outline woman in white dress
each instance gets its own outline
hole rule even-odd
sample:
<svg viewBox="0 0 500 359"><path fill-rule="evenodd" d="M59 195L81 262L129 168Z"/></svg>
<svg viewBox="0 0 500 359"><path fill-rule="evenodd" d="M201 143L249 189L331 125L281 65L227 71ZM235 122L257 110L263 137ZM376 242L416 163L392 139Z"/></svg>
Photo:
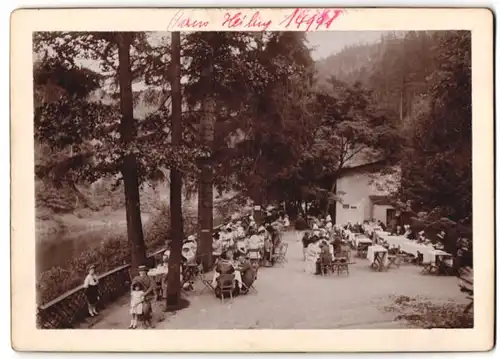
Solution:
<svg viewBox="0 0 500 359"><path fill-rule="evenodd" d="M315 236L313 236L312 241L308 246L306 251L305 272L311 274L316 274L316 263L320 256L321 250L319 243L320 242L319 237Z"/></svg>
<svg viewBox="0 0 500 359"><path fill-rule="evenodd" d="M258 264L258 263L260 259L260 252L261 238L251 230L250 233L249 231L250 236L246 241L245 239L247 252L247 257L251 260L252 264Z"/></svg>

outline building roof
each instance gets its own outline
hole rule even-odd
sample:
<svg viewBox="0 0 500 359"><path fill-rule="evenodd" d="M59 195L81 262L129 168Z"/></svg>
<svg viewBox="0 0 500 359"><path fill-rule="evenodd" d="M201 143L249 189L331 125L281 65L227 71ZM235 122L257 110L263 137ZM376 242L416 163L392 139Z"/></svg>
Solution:
<svg viewBox="0 0 500 359"><path fill-rule="evenodd" d="M380 160L355 166L347 167L341 169L338 174L337 178L340 178L344 176L353 174L366 172L371 173L376 172L381 170L389 165L388 161L385 159Z"/></svg>
<svg viewBox="0 0 500 359"><path fill-rule="evenodd" d="M373 204L378 205L392 205L393 203L389 196L379 195L370 195L369 197Z"/></svg>

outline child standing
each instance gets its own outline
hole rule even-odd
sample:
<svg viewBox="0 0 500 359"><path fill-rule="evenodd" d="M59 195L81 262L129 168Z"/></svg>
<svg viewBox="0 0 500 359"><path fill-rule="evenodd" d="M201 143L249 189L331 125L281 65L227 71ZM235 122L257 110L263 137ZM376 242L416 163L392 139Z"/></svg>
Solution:
<svg viewBox="0 0 500 359"><path fill-rule="evenodd" d="M94 316L98 314L96 308L99 298L98 278L95 272L95 265L90 265L88 271L88 273L84 281L85 294L87 300L89 315Z"/></svg>
<svg viewBox="0 0 500 359"><path fill-rule="evenodd" d="M132 316L131 323L128 329L134 329L137 327L137 323L139 316L143 314L144 291L140 283L135 283L131 292L131 301L130 305L131 307L130 312Z"/></svg>

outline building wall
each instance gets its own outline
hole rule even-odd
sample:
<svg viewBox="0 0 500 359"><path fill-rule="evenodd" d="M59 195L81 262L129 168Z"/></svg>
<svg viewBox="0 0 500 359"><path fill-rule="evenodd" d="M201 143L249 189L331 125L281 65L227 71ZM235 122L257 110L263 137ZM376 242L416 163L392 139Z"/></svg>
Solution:
<svg viewBox="0 0 500 359"><path fill-rule="evenodd" d="M366 219L370 218L371 205L369 197L372 193L370 187L370 177L366 174L354 174L347 176L345 176L337 180L337 192L344 192L341 197L343 202L336 202L336 223L341 225L349 222L354 223L358 222L362 223Z"/></svg>
<svg viewBox="0 0 500 359"><path fill-rule="evenodd" d="M392 209L393 207L389 205L373 205L373 211L372 218L377 221L381 221L385 224L387 224L387 209Z"/></svg>
<svg viewBox="0 0 500 359"><path fill-rule="evenodd" d="M374 173L361 172L357 173L351 173L342 177L337 180L337 192L344 192L341 196L342 202L336 202L336 223L342 225L348 222L354 223L372 219L380 220L386 223L386 210L392 206L378 205L374 206L370 200L370 196L375 195L388 195L387 189L383 189L383 185L386 181L384 177Z"/></svg>

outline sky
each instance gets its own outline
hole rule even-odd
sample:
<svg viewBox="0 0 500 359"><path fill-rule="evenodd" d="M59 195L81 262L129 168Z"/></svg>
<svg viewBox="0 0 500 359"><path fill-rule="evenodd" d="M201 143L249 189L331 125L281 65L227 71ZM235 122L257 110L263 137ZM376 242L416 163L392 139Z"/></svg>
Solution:
<svg viewBox="0 0 500 359"><path fill-rule="evenodd" d="M380 31L313 31L306 34L309 46L312 50L312 56L314 60L320 60L340 51L346 46L378 42L384 32ZM168 33L158 33L149 38L154 43L158 43L168 41ZM93 64L89 61L81 61L84 65L98 71L97 64Z"/></svg>
<svg viewBox="0 0 500 359"><path fill-rule="evenodd" d="M313 60L320 60L341 51L345 46L372 43L379 41L384 32L380 31L314 31L306 33L308 44L312 51L311 53ZM154 44L164 43L165 41L169 41L169 32L158 32L149 37L149 41ZM81 59L78 63L95 71L100 73L99 63L92 60ZM145 86L141 83L133 85L134 90L140 91Z"/></svg>
<svg viewBox="0 0 500 359"><path fill-rule="evenodd" d="M340 51L345 47L349 45L353 45L371 43L377 42L385 32L377 31L317 31L313 32L310 32L306 34L310 47L313 49L312 56L315 61L329 56Z"/></svg>
<svg viewBox="0 0 500 359"><path fill-rule="evenodd" d="M345 46L377 42L381 37L381 35L385 33L381 31L314 31L306 33L306 35L310 47L314 48L312 55L314 60L318 60L329 56L342 50ZM150 39L154 41L165 41L168 36L166 33L157 33L159 34Z"/></svg>

